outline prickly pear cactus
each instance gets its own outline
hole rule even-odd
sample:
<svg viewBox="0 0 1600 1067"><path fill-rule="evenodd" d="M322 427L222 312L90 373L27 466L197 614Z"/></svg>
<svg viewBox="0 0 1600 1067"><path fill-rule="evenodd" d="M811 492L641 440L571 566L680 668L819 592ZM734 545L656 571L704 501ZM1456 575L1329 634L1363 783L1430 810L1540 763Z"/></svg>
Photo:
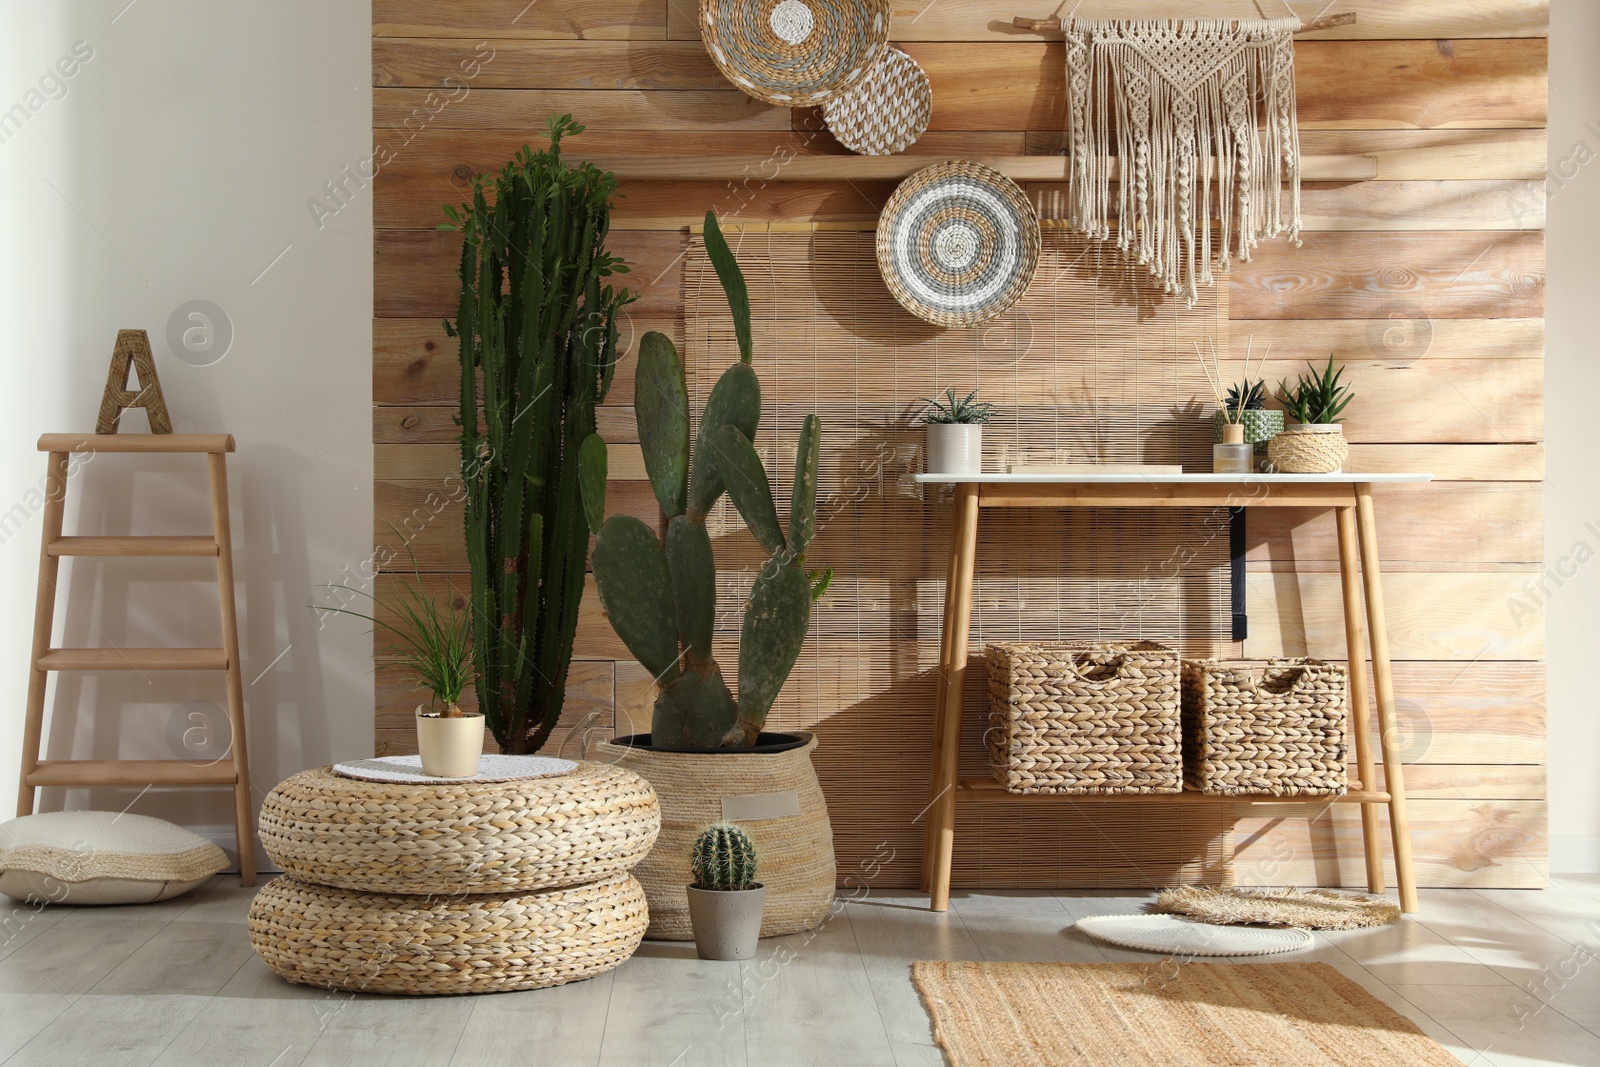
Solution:
<svg viewBox="0 0 1600 1067"><path fill-rule="evenodd" d="M756 884L757 856L753 841L745 830L733 823L715 823L703 829L696 840L691 860L695 888L706 890L739 891L752 889Z"/></svg>
<svg viewBox="0 0 1600 1067"><path fill-rule="evenodd" d="M731 304L742 360L725 371L709 395L692 452L684 367L670 339L653 331L642 338L636 371L635 410L647 474L668 524L662 540L637 519L616 515L600 524L591 562L604 609L620 639L658 682L651 731L654 748L702 750L752 747L799 654L809 628L811 603L825 590L832 571L814 579L805 569L805 555L815 532L819 421L808 415L800 435L787 530L779 518L770 481L753 442L760 416L760 384L751 366L749 310L743 278L712 213L707 212L705 245ZM738 699L729 689L711 652L717 595L715 563L705 519L724 491L770 557L754 583L741 629ZM592 519L603 511L603 460L590 456L587 467L602 474L583 483L585 513Z"/></svg>

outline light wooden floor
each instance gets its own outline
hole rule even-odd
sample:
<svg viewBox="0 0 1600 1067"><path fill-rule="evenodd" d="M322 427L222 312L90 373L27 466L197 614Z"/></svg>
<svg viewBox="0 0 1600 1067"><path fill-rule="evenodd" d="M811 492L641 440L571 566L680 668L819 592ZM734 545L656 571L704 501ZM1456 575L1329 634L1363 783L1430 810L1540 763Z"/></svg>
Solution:
<svg viewBox="0 0 1600 1067"><path fill-rule="evenodd" d="M1098 947L1069 928L1079 916L1137 911L1147 897L1102 893L958 892L948 915L927 913L915 894L882 892L850 902L817 932L764 942L760 957L746 964L699 962L691 946L650 942L623 967L593 980L548 990L467 998L405 999L335 993L284 984L255 959L244 936L244 919L251 892L225 876L186 898L142 908L0 910L0 1059L7 1067L81 1065L412 1065L745 1065L752 1067L942 1064L908 974L908 963L925 958L1092 961L1150 960L1148 955ZM1469 1065L1600 1065L1600 877L1565 877L1547 891L1424 890L1422 916L1389 928L1320 936L1316 948L1283 959L1324 959L1411 1018Z"/></svg>

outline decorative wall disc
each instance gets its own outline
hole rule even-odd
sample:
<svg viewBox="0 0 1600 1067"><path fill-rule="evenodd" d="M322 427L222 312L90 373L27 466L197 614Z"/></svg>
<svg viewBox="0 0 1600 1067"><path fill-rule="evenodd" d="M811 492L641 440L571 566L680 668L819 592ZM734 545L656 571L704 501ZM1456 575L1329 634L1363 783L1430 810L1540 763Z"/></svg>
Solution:
<svg viewBox="0 0 1600 1067"><path fill-rule="evenodd" d="M703 42L720 71L738 88L756 99L792 108L818 105L860 84L871 73L886 50L891 12L889 0L700 0L699 19Z"/></svg>
<svg viewBox="0 0 1600 1067"><path fill-rule="evenodd" d="M898 187L881 214L877 234L877 259L888 289L907 310L930 323L964 328L990 320L1008 310L1027 290L1037 266L1040 244L1038 217L1020 188L1004 174L971 162L949 162L919 170Z"/></svg>
<svg viewBox="0 0 1600 1067"><path fill-rule="evenodd" d="M858 153L868 155L888 155L900 152L916 141L927 128L931 114L932 95L929 79L918 63L903 51L891 47L864 81L849 92L836 95L823 105L823 115L829 129L840 143Z"/></svg>

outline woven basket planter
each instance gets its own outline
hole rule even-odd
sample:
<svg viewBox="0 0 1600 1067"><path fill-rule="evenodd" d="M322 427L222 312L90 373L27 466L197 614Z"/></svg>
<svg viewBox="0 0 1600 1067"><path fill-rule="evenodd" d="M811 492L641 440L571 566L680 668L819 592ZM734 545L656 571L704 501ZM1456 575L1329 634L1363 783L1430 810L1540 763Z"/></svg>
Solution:
<svg viewBox="0 0 1600 1067"><path fill-rule="evenodd" d="M700 0L699 15L701 38L713 61L733 85L749 95L767 103L794 108L818 105L851 89L868 77L887 48L891 7L888 0Z"/></svg>
<svg viewBox="0 0 1600 1067"><path fill-rule="evenodd" d="M734 806L753 804L780 809L797 801L799 814L737 821L752 835L759 856L757 879L768 888L760 936L769 937L811 929L824 919L833 905L836 874L831 827L822 790L809 756L817 744L814 735L804 734L807 744L787 751L694 753L660 752L607 742L598 747L598 756L638 773L652 784L661 804L661 833L653 849L633 871L645 889L650 908L649 938L665 940L692 940L686 889L691 882L690 860L695 836L707 825L724 819L724 800L735 798Z"/></svg>
<svg viewBox="0 0 1600 1067"><path fill-rule="evenodd" d="M1280 473L1303 474L1331 473L1341 470L1349 454L1349 446L1339 426L1336 424L1330 427L1290 427L1273 437L1267 447L1267 457L1273 468Z"/></svg>
<svg viewBox="0 0 1600 1067"><path fill-rule="evenodd" d="M413 896L365 893L304 882L287 875L273 879L256 894L248 915L248 936L256 952L273 971L290 982L336 989L389 994L459 994L540 988L588 978L617 966L636 951L648 922L644 891L631 875L619 874L594 884L513 895Z"/></svg>
<svg viewBox="0 0 1600 1067"><path fill-rule="evenodd" d="M991 644L986 649L991 718L987 741L995 776L1009 792L1028 794L1172 794L1182 791L1181 728L1179 702L1179 659L1175 652L1151 641L1126 644L1043 643L1037 644Z"/></svg>
<svg viewBox="0 0 1600 1067"><path fill-rule="evenodd" d="M1273 660L1263 671L1212 661L1183 661L1183 716L1186 784L1208 795L1335 796L1346 792L1346 673L1344 667L1312 659Z"/></svg>
<svg viewBox="0 0 1600 1067"><path fill-rule="evenodd" d="M630 870L651 850L660 825L659 806L649 783L624 768L585 761L569 774L504 782L451 785L388 783L348 779L324 768L305 771L284 781L269 794L260 813L260 836L267 853L282 869L304 881L366 892L409 894L509 893L594 882Z"/></svg>
<svg viewBox="0 0 1600 1067"><path fill-rule="evenodd" d="M889 155L904 151L926 131L931 117L932 97L929 79L918 63L903 51L891 47L863 82L848 92L835 96L823 105L823 117L830 131L841 144L857 153L867 155Z"/></svg>

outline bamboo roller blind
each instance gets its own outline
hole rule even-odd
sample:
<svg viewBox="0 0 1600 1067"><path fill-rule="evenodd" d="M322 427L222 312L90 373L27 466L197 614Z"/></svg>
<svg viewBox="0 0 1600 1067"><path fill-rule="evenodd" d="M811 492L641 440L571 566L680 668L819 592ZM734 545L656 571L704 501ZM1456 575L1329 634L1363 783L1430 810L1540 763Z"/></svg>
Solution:
<svg viewBox="0 0 1600 1067"><path fill-rule="evenodd" d="M757 439L782 510L792 483L795 442L803 415L815 411L822 422L817 534L809 565L836 569L832 587L814 611L811 636L773 714L774 725L818 730L817 765L829 797L842 881L858 863L893 850L895 870L884 884L904 882L919 858L949 530L948 492L911 480L922 467L922 428L911 423L920 398L976 388L1001 411L984 435L985 469L1005 470L1009 464L1105 461L1181 463L1189 470L1209 470L1211 401L1192 343L1210 338L1227 349L1227 286L1210 286L1191 310L1165 300L1113 252L1061 229L1046 230L1039 272L1028 296L1006 315L974 330L947 331L920 322L895 303L879 277L872 230L818 228L808 233L749 228L728 233L749 282L764 413ZM962 776L985 776L982 646L993 640L1150 638L1201 656L1228 652L1227 515L1200 510L1017 510L986 510L982 518ZM1228 844L1225 808L1097 801L1085 812L1065 800L964 806L955 883L991 886L1151 885L1222 878ZM738 357L726 301L698 237L694 237L685 269L686 371L696 416L720 373ZM764 555L725 499L710 522L719 562L718 644L731 682L743 605Z"/></svg>

